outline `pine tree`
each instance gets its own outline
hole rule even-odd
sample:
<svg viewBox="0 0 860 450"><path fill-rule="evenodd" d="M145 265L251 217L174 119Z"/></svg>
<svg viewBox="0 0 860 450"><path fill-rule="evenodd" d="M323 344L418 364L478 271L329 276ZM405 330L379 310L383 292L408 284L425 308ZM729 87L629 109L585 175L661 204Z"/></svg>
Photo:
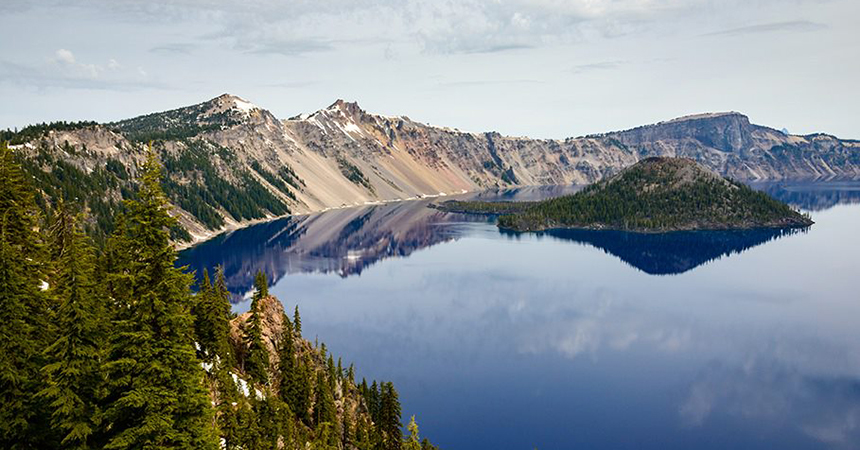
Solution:
<svg viewBox="0 0 860 450"><path fill-rule="evenodd" d="M293 326L297 335L301 337L302 333L302 329L301 322L298 305L296 305L294 315Z"/></svg>
<svg viewBox="0 0 860 450"><path fill-rule="evenodd" d="M308 380L309 373L304 358L296 357L296 349L295 338L291 329L287 328L279 344L279 382L280 388L279 395L295 417L306 424L310 423L310 418L308 414L310 391ZM285 326L289 323L285 315L284 320Z"/></svg>
<svg viewBox="0 0 860 450"><path fill-rule="evenodd" d="M353 442L355 440L354 427L353 421L350 413L345 407L342 416L341 427L342 431L342 444L344 448L348 448L348 444Z"/></svg>
<svg viewBox="0 0 860 450"><path fill-rule="evenodd" d="M232 346L229 344L230 322L232 311L232 307L230 301L231 295L226 286L226 282L225 278L223 265L219 265L216 269L216 276L213 289L213 299L210 323L213 334L212 338L215 344L215 349L217 354L221 359L223 365L231 367L235 364L235 357Z"/></svg>
<svg viewBox="0 0 860 450"><path fill-rule="evenodd" d="M209 361L221 360L227 364L232 364L232 353L228 341L231 308L229 300L230 295L226 288L223 272L223 268L219 266L216 270L216 279L214 285L210 282L209 273L205 268L198 293L195 297L195 334L201 349Z"/></svg>
<svg viewBox="0 0 860 450"><path fill-rule="evenodd" d="M380 396L379 387L375 379L371 385L368 391L369 395L367 396L368 406L369 412L373 421L378 424L381 420L380 411L381 413Z"/></svg>
<svg viewBox="0 0 860 450"><path fill-rule="evenodd" d="M243 448L241 439L242 431L239 424L239 410L240 400L237 387L231 376L229 366L224 364L218 364L216 363L214 367L215 379L215 385L218 396L216 405L217 415L217 425L220 433L220 437L224 439L225 450L237 450Z"/></svg>
<svg viewBox="0 0 860 450"><path fill-rule="evenodd" d="M255 299L259 302L259 300L269 296L268 289L268 281L265 275L262 270L258 270L255 276L254 287L255 285L256 293Z"/></svg>
<svg viewBox="0 0 860 450"><path fill-rule="evenodd" d="M314 422L315 427L319 428L327 424L331 431L329 435L330 439L329 444L336 443L339 439L339 431L336 427L336 410L332 391L323 371L317 372L317 379L315 387Z"/></svg>
<svg viewBox="0 0 860 450"><path fill-rule="evenodd" d="M244 367L247 374L249 374L254 381L263 384L268 384L268 373L269 361L268 352L263 343L262 338L262 326L260 314L260 303L264 298L268 297L268 290L267 281L262 271L258 271L255 280L255 292L252 298L250 323L251 327L246 336L246 344L248 351Z"/></svg>
<svg viewBox="0 0 860 450"><path fill-rule="evenodd" d="M50 277L50 293L59 304L54 319L57 325L57 338L45 351L47 364L43 369L49 385L38 394L48 399L52 413L52 427L62 434L62 447L81 449L97 447L93 435L98 430L99 391L103 384L101 368L105 335L104 318L106 313L94 280L95 258L93 249L74 217L66 207L61 204L50 229L49 249L55 266Z"/></svg>
<svg viewBox="0 0 860 450"><path fill-rule="evenodd" d="M102 416L107 437L106 449L158 448L169 447L214 449L218 447L212 424L210 401L203 385L204 373L195 355L193 344L193 319L190 313L192 277L174 266L176 252L169 239L169 230L177 221L168 214L168 204L160 186L160 168L150 147L136 201L127 201L128 215L113 237L115 257L109 278L112 282L112 296L119 304L114 306L120 311L110 345L108 360L104 367L108 376L108 407Z"/></svg>
<svg viewBox="0 0 860 450"><path fill-rule="evenodd" d="M289 397L289 402L291 409L298 419L302 420L306 425L310 425L311 421L310 411L310 403L312 391L310 362L304 357L298 358L293 382L291 382Z"/></svg>
<svg viewBox="0 0 860 450"><path fill-rule="evenodd" d="M0 448L37 448L50 446L52 435L48 430L49 420L44 400L33 395L44 388L40 371L43 361L41 353L52 330L47 322L48 312L46 297L40 287L45 278L44 270L42 240L38 231L37 209L29 184L12 151L4 142L0 144Z"/></svg>
<svg viewBox="0 0 860 450"><path fill-rule="evenodd" d="M129 269L136 254L130 250L134 244L130 241L131 237L128 231L126 212L119 212L114 218L114 231L107 241L101 263L97 268L99 280L103 282L111 300L110 306L114 321L127 320L130 316L132 300L132 283L135 274L131 273Z"/></svg>
<svg viewBox="0 0 860 450"><path fill-rule="evenodd" d="M253 399L252 402L257 422L260 432L260 438L256 445L248 447L262 450L279 448L279 443L290 439L292 433L290 427L292 418L288 410L278 397L270 395L260 399Z"/></svg>
<svg viewBox="0 0 860 450"><path fill-rule="evenodd" d="M401 429L402 425L400 421L401 411L398 394L391 382L382 382L380 390L380 403L379 422L378 426L382 432L383 442L383 448L386 450L400 450L401 446Z"/></svg>
<svg viewBox="0 0 860 450"><path fill-rule="evenodd" d="M335 389L337 378L337 370L334 363L333 355L329 354L327 361L326 367L328 372L327 377L330 389L333 390Z"/></svg>
<svg viewBox="0 0 860 450"><path fill-rule="evenodd" d="M237 430L238 428L237 444L232 448L237 449L257 449L263 447L263 440L264 440L257 415L249 399L242 397L237 403L236 412Z"/></svg>
<svg viewBox="0 0 860 450"><path fill-rule="evenodd" d="M208 356L211 345L208 334L209 334L208 326L203 309L212 302L212 286L208 271L205 267L202 278L198 284L198 292L193 298L191 311L194 318L194 333L195 341L201 353ZM215 358L203 358L209 360Z"/></svg>
<svg viewBox="0 0 860 450"><path fill-rule="evenodd" d="M422 450L419 434L418 426L415 420L414 414L407 425L407 430L409 434L404 440L402 447L402 450Z"/></svg>
<svg viewBox="0 0 860 450"><path fill-rule="evenodd" d="M361 450L369 450L373 448L373 443L369 429L370 425L363 419L359 418L355 428L354 440L353 442L356 447Z"/></svg>
<svg viewBox="0 0 860 450"><path fill-rule="evenodd" d="M292 408L290 397L290 389L294 379L296 370L296 366L294 340L287 316L284 314L283 318L284 328L281 339L278 344L278 377L279 395L284 402Z"/></svg>

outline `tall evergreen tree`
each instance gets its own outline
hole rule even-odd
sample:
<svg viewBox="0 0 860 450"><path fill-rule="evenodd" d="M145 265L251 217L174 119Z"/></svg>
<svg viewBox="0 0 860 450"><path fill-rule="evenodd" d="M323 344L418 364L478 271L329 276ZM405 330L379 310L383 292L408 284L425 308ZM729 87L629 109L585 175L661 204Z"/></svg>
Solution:
<svg viewBox="0 0 860 450"><path fill-rule="evenodd" d="M290 396L290 405L296 417L302 420L306 425L310 425L311 421L310 410L310 404L312 392L310 363L306 357L299 357L296 369L295 380L291 387Z"/></svg>
<svg viewBox="0 0 860 450"><path fill-rule="evenodd" d="M334 390L335 388L338 376L337 375L337 370L334 363L333 355L329 354L326 365L328 383L331 390Z"/></svg>
<svg viewBox="0 0 860 450"><path fill-rule="evenodd" d="M336 411L332 390L323 371L318 371L315 387L314 420L314 427L320 428L326 425L331 431L328 435L327 443L334 446L340 439L340 434L339 423L337 422Z"/></svg>
<svg viewBox="0 0 860 450"><path fill-rule="evenodd" d="M268 352L263 343L262 338L262 328L260 307L260 303L264 298L268 297L268 289L267 280L262 271L258 271L255 280L255 292L252 298L250 324L250 329L246 336L246 344L248 351L244 367L246 373L250 375L254 381L265 385L268 381L269 358Z"/></svg>
<svg viewBox="0 0 860 450"><path fill-rule="evenodd" d="M228 448L237 449L257 449L263 447L264 439L258 418L250 399L243 397L238 401L235 409L237 426L237 435L236 444L231 447L228 444Z"/></svg>
<svg viewBox="0 0 860 450"><path fill-rule="evenodd" d="M120 211L114 218L114 231L107 241L101 261L97 268L100 280L105 284L105 288L109 295L113 321L126 320L130 317L132 299L132 282L135 274L131 273L130 269L135 253L130 250L133 245L128 230L126 212Z"/></svg>
<svg viewBox="0 0 860 450"><path fill-rule="evenodd" d="M94 250L78 224L76 218L62 203L49 230L49 249L55 266L50 276L50 293L59 304L54 319L57 325L57 338L45 351L47 363L43 370L49 385L39 393L50 401L53 428L62 434L61 447L78 449L95 448L98 444L93 435L98 430L99 392L104 383L100 366L102 361L105 336L104 319L106 312L94 279L95 263Z"/></svg>
<svg viewBox="0 0 860 450"><path fill-rule="evenodd" d="M280 443L286 444L294 438L293 422L294 418L289 408L278 396L273 395L269 395L258 402L258 415L264 435L266 435L272 449L276 449L280 448Z"/></svg>
<svg viewBox="0 0 860 450"><path fill-rule="evenodd" d="M405 437L402 447L402 450L422 450L418 426L415 420L414 414L407 425L407 430L409 433L409 435Z"/></svg>
<svg viewBox="0 0 860 450"><path fill-rule="evenodd" d="M216 278L213 286L210 280L208 272L205 268L198 293L195 297L194 309L195 323L195 334L201 349L210 361L222 360L224 364L232 364L232 352L228 341L231 306L229 301L230 295L226 288L223 272L223 268L219 266L216 270Z"/></svg>
<svg viewBox="0 0 860 450"><path fill-rule="evenodd" d="M51 434L47 428L49 420L43 400L32 395L44 388L40 371L43 361L41 351L46 346L49 329L46 297L40 287L45 280L42 240L38 231L37 208L26 176L16 161L13 153L3 141L0 145L0 448L38 448L50 445Z"/></svg>
<svg viewBox="0 0 860 450"><path fill-rule="evenodd" d="M296 305L295 308L294 315L293 326L297 335L301 337L302 333L301 320L298 305Z"/></svg>
<svg viewBox="0 0 860 450"><path fill-rule="evenodd" d="M342 435L341 443L344 447L348 447L349 443L354 442L355 440L354 425L352 416L348 410L345 407L343 410L341 423Z"/></svg>
<svg viewBox="0 0 860 450"><path fill-rule="evenodd" d="M380 401L379 422L378 426L382 433L383 443L384 450L400 450L401 446L401 408L398 394L391 382L382 382L380 390Z"/></svg>
<svg viewBox="0 0 860 450"><path fill-rule="evenodd" d="M310 418L308 412L309 406L310 388L308 378L309 374L305 358L297 357L295 336L289 327L284 333L279 346L279 381L280 389L279 394L294 416L306 424L310 424ZM286 325L288 321L285 314L284 320Z"/></svg>
<svg viewBox="0 0 860 450"><path fill-rule="evenodd" d="M190 313L192 277L174 266L176 252L169 239L169 230L177 221L168 214L168 203L160 187L161 173L154 153L150 148L136 200L127 202L128 216L113 237L113 251L124 255L115 259L109 279L113 281L111 295L119 302L116 329L111 340L108 361L105 365L108 377L108 406L103 416L108 449L162 448L167 447L213 449L218 447L212 424L210 402L203 385L203 371L195 355L193 344L193 319Z"/></svg>
<svg viewBox="0 0 860 450"><path fill-rule="evenodd" d="M315 400L314 407L314 424L318 426L323 423L329 423L333 424L335 419L335 413L334 400L329 385L323 372L319 370L317 377L314 396Z"/></svg>
<svg viewBox="0 0 860 450"><path fill-rule="evenodd" d="M359 450L368 450L372 449L374 443L371 430L372 426L365 418L358 416L355 427L354 438L352 442Z"/></svg>
<svg viewBox="0 0 860 450"><path fill-rule="evenodd" d="M206 329L208 327L202 310L211 303L212 293L212 286L208 271L208 269L204 268L202 278L198 283L198 291L193 297L191 310L194 320L194 338L200 351L208 356L210 347ZM213 358L204 358L208 360Z"/></svg>
<svg viewBox="0 0 860 450"><path fill-rule="evenodd" d="M244 448L241 439L242 433L239 422L239 412L240 402L244 397L240 398L237 387L231 376L230 371L231 366L223 364L215 364L213 368L215 375L215 385L217 393L216 410L216 420L220 436L224 441L224 448L227 450L236 450Z"/></svg>
<svg viewBox="0 0 860 450"><path fill-rule="evenodd" d="M378 424L381 419L380 410L381 412L380 398L380 394L379 387L375 379L368 390L368 394L367 398L369 412L373 421Z"/></svg>
<svg viewBox="0 0 860 450"><path fill-rule="evenodd" d="M289 322L285 313L283 319L284 327L281 339L278 345L278 375L279 395L284 402L292 409L293 405L290 399L290 390L295 378L296 366L294 342L294 338L291 330L288 326Z"/></svg>
<svg viewBox="0 0 860 450"><path fill-rule="evenodd" d="M212 309L209 313L212 332L212 338L215 345L215 350L224 365L231 367L235 364L235 357L232 346L229 344L230 322L232 317L231 294L227 288L223 265L219 265L216 269L216 275L213 288L213 298Z"/></svg>
<svg viewBox="0 0 860 450"><path fill-rule="evenodd" d="M255 299L259 301L259 300L269 296L268 289L268 281L263 271L259 269L255 276L254 284L256 292Z"/></svg>

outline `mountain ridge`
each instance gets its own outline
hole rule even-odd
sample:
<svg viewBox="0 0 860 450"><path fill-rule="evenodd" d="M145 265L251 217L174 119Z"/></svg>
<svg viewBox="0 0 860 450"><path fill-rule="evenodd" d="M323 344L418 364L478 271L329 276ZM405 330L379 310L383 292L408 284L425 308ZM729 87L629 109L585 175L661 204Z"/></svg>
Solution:
<svg viewBox="0 0 860 450"><path fill-rule="evenodd" d="M697 114L625 130L563 139L539 139L505 136L496 132L469 132L421 123L404 116L385 116L367 112L357 103L339 99L326 108L282 120L263 108L233 94L222 94L206 102L105 124L60 127L8 133L33 176L41 181L46 205L59 196L77 195L101 209L114 210L143 159L145 142L152 141L166 168L167 191L185 232L178 231L176 237L192 243L233 228L279 216L513 186L592 183L650 156L688 156L719 174L743 181L860 177L860 142L819 134L799 136L752 124L748 117L736 112ZM57 166L62 166L64 179L99 185L87 191L51 187L49 182Z"/></svg>

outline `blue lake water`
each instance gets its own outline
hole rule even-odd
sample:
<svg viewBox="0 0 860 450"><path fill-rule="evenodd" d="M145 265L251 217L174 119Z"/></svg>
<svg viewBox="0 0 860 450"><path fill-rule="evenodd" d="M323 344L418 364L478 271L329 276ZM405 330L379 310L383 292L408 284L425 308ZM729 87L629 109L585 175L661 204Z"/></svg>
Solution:
<svg viewBox="0 0 860 450"><path fill-rule="evenodd" d="M240 312L248 308L245 298L257 269L264 269L274 286L270 289L290 309L299 304L306 338L322 340L333 353L356 365L359 378L392 380L400 393L405 421L415 413L423 434L445 449L629 449L860 449L860 182L757 185L812 214L816 224L806 231L699 232L646 235L606 232L563 231L534 234L502 234L488 218L441 213L417 201L282 219L222 236L182 253L182 262L197 270L223 263ZM533 199L569 192L576 188L539 188L486 194L482 197Z"/></svg>

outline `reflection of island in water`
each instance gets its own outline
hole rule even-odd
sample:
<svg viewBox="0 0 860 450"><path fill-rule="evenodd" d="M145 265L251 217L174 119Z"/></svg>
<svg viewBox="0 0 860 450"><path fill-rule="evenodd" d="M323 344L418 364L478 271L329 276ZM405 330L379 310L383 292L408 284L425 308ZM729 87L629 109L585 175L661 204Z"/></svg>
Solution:
<svg viewBox="0 0 860 450"><path fill-rule="evenodd" d="M679 231L664 233L639 233L619 231L564 229L548 230L540 234L548 235L560 240L590 245L616 257L633 267L652 275L667 275L684 273L701 265L725 256L736 254L778 238L804 231L802 229L784 229L721 230L717 231ZM503 234L516 236L516 232L500 230Z"/></svg>

